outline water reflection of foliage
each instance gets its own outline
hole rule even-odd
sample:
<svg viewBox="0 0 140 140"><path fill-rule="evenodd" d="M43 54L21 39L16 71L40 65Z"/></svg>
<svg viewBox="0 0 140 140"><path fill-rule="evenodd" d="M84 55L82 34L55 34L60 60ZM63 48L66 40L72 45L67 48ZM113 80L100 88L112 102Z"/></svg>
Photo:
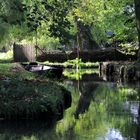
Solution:
<svg viewBox="0 0 140 140"><path fill-rule="evenodd" d="M73 100L71 108L70 108L65 112L65 116L64 119L59 122L56 129L57 133L62 134L60 135L65 135L69 133L69 136L72 132L75 136L73 137L77 137L81 139L94 139L100 132L100 136L105 133L106 129L106 123L103 123L103 117L100 116L106 115L104 113L105 111L102 103L100 104L99 104L95 102L91 102L89 109L83 114L79 115L79 119L75 119L74 116L74 115L76 108L76 104L77 104L79 99L79 95L75 92L79 92L77 91L72 93L73 97L71 97L75 100Z"/></svg>
<svg viewBox="0 0 140 140"><path fill-rule="evenodd" d="M89 74L96 73L98 74L99 73L98 69L69 69L71 70L67 69L63 72L64 76L65 76L69 78L70 79L75 79L78 80L83 78L81 77L85 74Z"/></svg>
<svg viewBox="0 0 140 140"><path fill-rule="evenodd" d="M129 88L114 88L114 84L113 86L107 86L103 84L98 87L94 93L95 94L96 94L95 100L91 103L89 109L83 115L82 113L77 121L74 117L76 106L78 102L78 98L79 98L77 93L73 92L72 96L73 100L72 107L66 111L64 119L60 121L57 125L56 129L57 133L62 135L63 136L69 135L73 134L76 139L77 136L80 140L85 139L95 139L95 138L104 136L108 129L113 128L117 129L123 134L121 135L128 138L129 136L135 137L136 128L133 119L130 109L124 110L126 109L124 105L126 102L130 100L129 96L131 92L131 97L134 96L133 99L137 99L137 94L137 90L136 90Z"/></svg>
<svg viewBox="0 0 140 140"><path fill-rule="evenodd" d="M108 121L110 125L111 128L115 128L119 130L120 130L125 137L128 137L133 136L133 138L136 131L135 123L134 121L134 117L132 113L131 114L130 103L136 102L134 101L138 100L137 101L139 100L138 95L137 89L127 88L112 88L108 87L108 89L106 86L102 86L102 88L98 88L98 90L100 90L104 91L103 96L105 97L105 101L104 102L106 110L108 114ZM96 97L96 98L100 99L102 96L98 94ZM101 93L97 91L95 91L98 93Z"/></svg>

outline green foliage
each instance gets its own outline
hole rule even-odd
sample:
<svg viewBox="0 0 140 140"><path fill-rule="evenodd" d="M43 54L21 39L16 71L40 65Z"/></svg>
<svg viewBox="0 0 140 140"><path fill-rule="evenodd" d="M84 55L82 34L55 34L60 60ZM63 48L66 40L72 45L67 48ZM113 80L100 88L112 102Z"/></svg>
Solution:
<svg viewBox="0 0 140 140"><path fill-rule="evenodd" d="M82 60L78 58L77 58L73 60L67 60L69 61L65 62L66 66L68 64L73 65L73 67L80 68L81 68L81 67L83 64Z"/></svg>
<svg viewBox="0 0 140 140"><path fill-rule="evenodd" d="M85 74L94 74L92 73L96 74L94 73L98 74L98 72L99 74L98 69L81 69L75 70L77 69L69 70L68 69L63 72L64 76L68 77L70 79L79 80L83 78L81 77Z"/></svg>
<svg viewBox="0 0 140 140"><path fill-rule="evenodd" d="M2 41L7 33L8 33L8 25L3 23L2 22L0 18L0 24L1 22L0 27L0 42L2 42Z"/></svg>
<svg viewBox="0 0 140 140"><path fill-rule="evenodd" d="M126 54L130 54L135 55L138 49L138 44L133 42L129 43L123 43L119 45L121 48L121 52L125 53Z"/></svg>
<svg viewBox="0 0 140 140"><path fill-rule="evenodd" d="M16 119L16 118L20 119L20 117L26 118L27 116L27 119L32 118L38 118L41 112L47 113L48 112L52 114L53 115L57 115L61 112L59 112L60 107L63 103L63 92L61 89L62 87L57 84L53 82L41 83L42 82L32 81L26 81L18 79L8 79L4 81L0 81L0 98L1 102L0 113L1 117L4 117L4 119Z"/></svg>
<svg viewBox="0 0 140 140"><path fill-rule="evenodd" d="M44 24L48 25L48 31L50 32L49 36L52 37L59 38L59 39L62 44L70 42L69 41L69 39L73 36L69 34L70 24L69 20L67 19L67 15L69 11L71 6L71 2L66 0L62 2L63 1L57 1L53 0L49 1L43 0L40 2L41 1L32 2L29 6L29 3L27 3L27 15L26 13L27 19L27 24L29 28L33 31L34 29L37 33L37 29L42 23L46 23Z"/></svg>
<svg viewBox="0 0 140 140"><path fill-rule="evenodd" d="M8 41L9 37L11 39L12 39L10 34L14 35L12 34L15 34L11 32L10 29L12 29L13 26L20 25L24 22L24 12L23 8L22 1L13 0L7 1L1 0L0 3L0 24L1 22L0 27L0 43L6 44L8 42L9 44L12 43ZM16 38L18 38L17 35Z"/></svg>
<svg viewBox="0 0 140 140"><path fill-rule="evenodd" d="M62 136L66 139L72 136L70 135L72 134L73 139L88 139L88 140L92 139L105 138L106 135L109 129L115 129L118 131L122 132L122 136L126 138L127 138L131 135L135 135L135 129L134 129L132 120L133 118L132 114L130 112L130 108L128 109L125 108L125 104L128 99L127 97L130 93L134 96L139 94L136 90L127 88L111 88L111 85L103 84L100 83L97 89L89 94L92 95L92 96L94 100L91 100L90 105L87 111L83 114L81 114L78 120L74 118L74 116L77 104L79 99L78 95L79 95L78 87L74 87L77 89L71 89L72 95L73 100L71 108L70 108L66 111L64 119L57 124L57 128L56 130L58 134Z"/></svg>
<svg viewBox="0 0 140 140"><path fill-rule="evenodd" d="M46 36L43 36L38 34L38 41L39 47L43 48L44 50L48 52L50 51L59 50L57 49L62 48L62 45L60 43L58 38L49 37L49 35L46 40ZM35 37L33 41L34 43L35 41Z"/></svg>
<svg viewBox="0 0 140 140"><path fill-rule="evenodd" d="M116 40L123 40L127 42L127 40L131 40L136 41L137 39L137 37L135 17L133 1L128 0L122 1L118 1L114 0L112 1L100 0L102 1L95 0L94 4L93 2L89 0L90 1L84 2L81 1L80 6L76 8L76 15L81 18L78 19L81 20L85 23L92 24L93 26L92 28L93 34L95 38L99 43L102 41L110 41L107 37L107 36L106 32L111 31L112 31L115 33L115 37L111 41Z"/></svg>
<svg viewBox="0 0 140 140"><path fill-rule="evenodd" d="M114 139L122 136L122 138L128 139L133 136L134 139L137 132L133 116L130 111L130 105L128 109L123 105L126 103L131 104L136 98L131 99L127 96L137 96L139 92L136 88L117 87L112 83L98 83L98 88L88 94L94 99L90 101L90 105L88 109L84 114L80 114L79 119L75 119L74 115L79 101L80 96L80 92L78 88L78 82L74 81L75 82L66 82L65 85L66 88L71 91L72 95L72 106L65 111L64 118L58 122L53 128L43 127L46 122L43 122L43 126L39 124L36 126L27 124L27 130L22 128L21 124L17 126L15 131L13 124L8 130L8 126L4 126L4 129L0 135L1 140L9 139L14 140L18 139L19 140L43 140L47 139L52 140L60 139L67 140L71 139L76 140L80 140L103 139L107 139L108 133L111 130L116 134ZM88 82L83 82L86 83L88 87ZM110 132L108 136L111 136ZM92 84L94 85L95 81ZM51 86L51 82L50 84L49 86ZM10 94L10 96L12 95L14 94ZM119 131L119 136L118 134Z"/></svg>
<svg viewBox="0 0 140 140"><path fill-rule="evenodd" d="M83 59L75 58L77 59L69 60L65 62L64 63L65 66L70 65L74 68L82 69L80 68L84 67L88 67L86 68L91 67L98 67L99 65L99 63L98 62L94 63L88 62L85 63L81 60Z"/></svg>
<svg viewBox="0 0 140 140"><path fill-rule="evenodd" d="M53 39L56 38L56 45L58 41L63 44L70 46L70 42L75 42L76 38L77 30L76 23L76 18L84 24L89 25L95 40L100 44L103 42L111 42L115 40L122 40L125 42L129 41L133 42L137 41L137 37L135 17L133 1L129 0L119 1L115 0L111 1L104 0L98 1L100 0L94 0L94 2L91 0L86 1L80 0L79 1L73 0L42 0L43 1L38 0L30 1L24 0L20 1L16 0L7 1L1 0L0 3L0 40L1 44L11 44L14 42L18 42L25 39L27 44L30 41L35 44L37 41L39 45L47 47L48 45L55 48L50 42L54 43ZM114 32L115 34L114 38L108 38L107 34L108 30Z"/></svg>
<svg viewBox="0 0 140 140"><path fill-rule="evenodd" d="M9 50L11 51L9 51L6 53L0 53L0 61L6 60L10 60L9 61L13 59L13 51Z"/></svg>
<svg viewBox="0 0 140 140"><path fill-rule="evenodd" d="M70 66L74 69L71 70L67 69L63 72L64 76L66 76L71 79L75 79L78 80L83 78L81 77L85 74L87 74L98 73L98 69L97 68L99 67L99 63L97 61L96 63L86 62L87 63L82 62L82 60L78 58L77 58L73 60L69 60L63 63L65 64L63 64L65 67ZM92 67L94 67L94 69L89 69ZM83 68L90 68L88 69L81 69Z"/></svg>
<svg viewBox="0 0 140 140"><path fill-rule="evenodd" d="M13 0L7 1L1 0L0 3L0 19L4 22L8 23L9 24L21 24L21 23L24 19L24 11L22 3L22 1Z"/></svg>

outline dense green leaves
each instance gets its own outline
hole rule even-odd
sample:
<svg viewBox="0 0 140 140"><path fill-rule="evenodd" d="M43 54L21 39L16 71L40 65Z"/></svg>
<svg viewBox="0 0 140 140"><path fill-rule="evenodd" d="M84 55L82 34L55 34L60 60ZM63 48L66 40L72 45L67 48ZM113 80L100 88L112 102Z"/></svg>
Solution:
<svg viewBox="0 0 140 140"><path fill-rule="evenodd" d="M15 79L10 79L6 81L0 81L0 97L1 103L0 112L0 116L4 118L5 119L15 119L13 120L20 119L31 119L32 118L36 119L42 116L41 115L41 113L45 113L43 114L44 116L46 112L48 116L43 117L45 118L43 119L47 119L47 117L53 117L54 114L55 115L59 115L63 112L59 112L61 111L60 108L63 104L63 99L64 95L67 91L63 87L59 85L54 82L40 82L23 80ZM49 116L49 113L52 115L52 116Z"/></svg>
<svg viewBox="0 0 140 140"><path fill-rule="evenodd" d="M80 0L38 0L29 1L25 0L20 1L16 0L7 1L1 0L0 3L0 20L1 40L5 39L4 35L8 36L8 38L10 33L10 40L16 39L20 40L24 39L28 40L35 37L38 38L38 42L43 35L43 38L58 38L61 44L67 44L76 40L77 29L75 17L76 19L84 24L89 26L91 30L95 40L100 44L103 42L111 42L115 39L116 40L123 40L124 42L133 41L137 41L135 15L134 10L135 10L134 6L134 2L131 0L111 0L113 1L105 0L90 0L86 1ZM112 31L115 35L113 39L107 38L107 32ZM10 28L16 28L24 31L19 31L21 36L17 36L15 32Z"/></svg>
<svg viewBox="0 0 140 140"><path fill-rule="evenodd" d="M37 1L33 3L32 4L27 6L27 15L26 13L27 19L27 23L28 27L32 30L31 31L35 30L36 32L38 27L39 28L43 22L44 23L48 26L48 31L50 32L49 36L52 37L59 38L61 43L64 43L69 42L69 39L72 38L72 34L71 36L69 32L71 24L67 16L69 12L71 4L71 2L67 0L63 1L54 1L56 0L49 1L43 0L40 2L41 1Z"/></svg>

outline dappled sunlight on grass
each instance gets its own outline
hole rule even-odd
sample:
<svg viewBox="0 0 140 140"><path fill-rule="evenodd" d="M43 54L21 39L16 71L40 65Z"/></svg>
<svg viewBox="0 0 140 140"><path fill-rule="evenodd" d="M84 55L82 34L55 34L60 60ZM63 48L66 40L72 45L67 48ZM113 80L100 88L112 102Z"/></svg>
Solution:
<svg viewBox="0 0 140 140"><path fill-rule="evenodd" d="M64 75L65 76L69 78L70 79L74 79L79 80L77 79L82 79L82 76L85 74L94 74L92 73L97 74L99 74L99 70L97 69L65 69L63 73Z"/></svg>
<svg viewBox="0 0 140 140"><path fill-rule="evenodd" d="M25 68L21 68L23 67L19 65L21 64L15 63L0 63L0 79L1 77L5 79L6 78L14 78L29 79L34 79L36 75L33 73L29 72L25 70L23 69Z"/></svg>
<svg viewBox="0 0 140 140"><path fill-rule="evenodd" d="M40 62L47 65L53 65L51 66L56 65L57 65L65 67L65 68L70 67L74 69L77 68L81 69L82 68L91 68L95 67L93 68L97 67L95 68L99 67L99 62L84 62L80 59L77 58L72 60L67 60L67 61L62 63L56 62L48 62L50 61Z"/></svg>
<svg viewBox="0 0 140 140"><path fill-rule="evenodd" d="M4 63L5 62L9 62L13 60L13 51L11 50L7 51L9 52L4 53L0 53L0 63L3 62Z"/></svg>

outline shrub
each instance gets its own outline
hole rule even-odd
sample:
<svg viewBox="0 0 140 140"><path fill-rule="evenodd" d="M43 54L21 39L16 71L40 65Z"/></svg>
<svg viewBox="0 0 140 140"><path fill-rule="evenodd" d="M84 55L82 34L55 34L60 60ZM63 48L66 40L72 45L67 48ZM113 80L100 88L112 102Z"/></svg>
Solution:
<svg viewBox="0 0 140 140"><path fill-rule="evenodd" d="M4 119L47 119L53 116L61 116L63 112L64 102L64 95L67 91L68 95L70 93L61 86L54 82L49 81L47 82L43 82L26 80L12 79L8 79L10 80L6 80L0 81L0 104L1 102L0 111L0 117Z"/></svg>

